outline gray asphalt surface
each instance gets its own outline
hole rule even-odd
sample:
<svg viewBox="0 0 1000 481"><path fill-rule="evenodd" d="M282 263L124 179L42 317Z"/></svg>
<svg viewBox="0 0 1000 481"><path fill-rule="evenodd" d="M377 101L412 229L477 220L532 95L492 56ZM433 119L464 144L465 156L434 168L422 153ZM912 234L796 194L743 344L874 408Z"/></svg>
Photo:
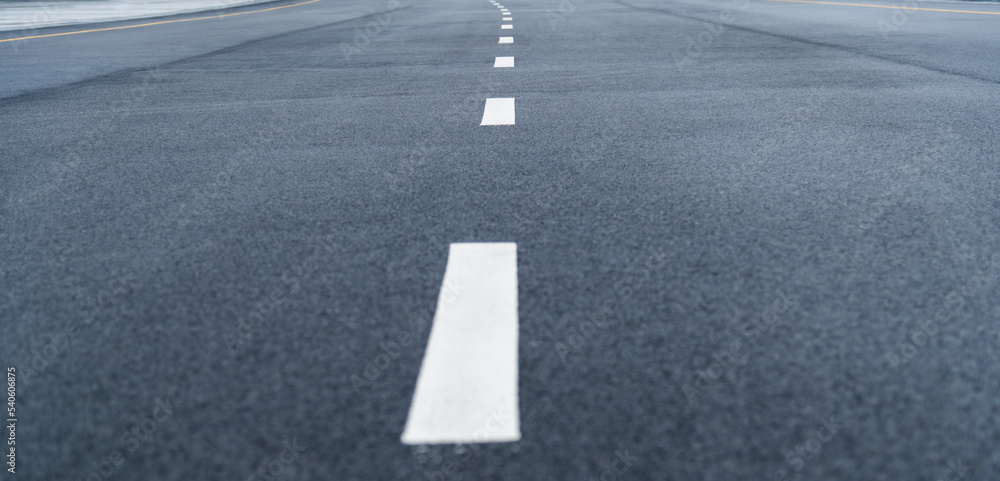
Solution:
<svg viewBox="0 0 1000 481"><path fill-rule="evenodd" d="M245 480L269 466L279 479L551 480L996 480L1000 475L1000 84L999 15L766 1L619 0L504 1L512 13L514 45L498 45L500 14L487 0L326 1L243 16L0 43L0 186L2 190L0 366L17 368L17 475L2 479ZM404 446L400 440L451 242L517 241L519 264L521 442L470 446ZM491 97L516 97L517 125L480 127L483 105ZM918 2L918 8L1000 12L993 4ZM493 69L493 58L513 54L515 69ZM39 30L31 35L74 31L69 27Z"/></svg>

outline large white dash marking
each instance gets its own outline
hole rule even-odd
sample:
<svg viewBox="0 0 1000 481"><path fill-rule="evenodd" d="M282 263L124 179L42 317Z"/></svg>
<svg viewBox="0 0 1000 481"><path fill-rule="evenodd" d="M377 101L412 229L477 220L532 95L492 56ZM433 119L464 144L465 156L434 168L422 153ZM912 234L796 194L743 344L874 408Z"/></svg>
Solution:
<svg viewBox="0 0 1000 481"><path fill-rule="evenodd" d="M513 43L513 39L512 35L507 37L499 37L499 44L511 44Z"/></svg>
<svg viewBox="0 0 1000 481"><path fill-rule="evenodd" d="M494 68L509 67L514 67L514 56L508 57L496 57L495 60Z"/></svg>
<svg viewBox="0 0 1000 481"><path fill-rule="evenodd" d="M483 442L512 442L520 440L518 392L518 303L516 243L452 243L450 247L446 269L427 346L401 441L405 444L431 444Z"/></svg>
<svg viewBox="0 0 1000 481"><path fill-rule="evenodd" d="M486 100L483 117L480 125L515 125L515 98L490 98Z"/></svg>
<svg viewBox="0 0 1000 481"><path fill-rule="evenodd" d="M501 29L512 29L513 27L513 26L509 24L505 24L501 26Z"/></svg>

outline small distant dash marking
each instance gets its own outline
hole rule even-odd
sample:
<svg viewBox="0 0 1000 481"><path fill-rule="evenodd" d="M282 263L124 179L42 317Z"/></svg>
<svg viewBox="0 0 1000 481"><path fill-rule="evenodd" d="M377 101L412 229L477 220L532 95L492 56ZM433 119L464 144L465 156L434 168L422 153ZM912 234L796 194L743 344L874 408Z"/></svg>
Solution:
<svg viewBox="0 0 1000 481"><path fill-rule="evenodd" d="M480 125L515 125L515 98L488 98L485 105L483 117Z"/></svg>
<svg viewBox="0 0 1000 481"><path fill-rule="evenodd" d="M508 57L496 57L495 60L494 68L514 67L514 56Z"/></svg>

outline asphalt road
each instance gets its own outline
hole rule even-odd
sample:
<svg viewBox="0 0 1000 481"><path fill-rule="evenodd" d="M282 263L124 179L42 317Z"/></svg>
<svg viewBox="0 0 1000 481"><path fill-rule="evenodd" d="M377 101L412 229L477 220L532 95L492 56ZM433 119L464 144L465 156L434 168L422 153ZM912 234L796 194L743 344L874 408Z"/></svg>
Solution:
<svg viewBox="0 0 1000 481"><path fill-rule="evenodd" d="M857 2L869 6L773 1L505 0L514 28L501 31L501 13L487 0L275 2L231 11L286 8L229 17L0 42L0 288L0 368L16 367L16 476L16 480L266 480L375 480L997 480L1000 467L1000 48L1000 4ZM520 442L416 447L400 443L452 242L517 242ZM480 126L487 98L516 98L516 125ZM36 30L22 37L74 32L79 26ZM515 56L515 68L493 68L498 56ZM104 30L146 21L92 26Z"/></svg>

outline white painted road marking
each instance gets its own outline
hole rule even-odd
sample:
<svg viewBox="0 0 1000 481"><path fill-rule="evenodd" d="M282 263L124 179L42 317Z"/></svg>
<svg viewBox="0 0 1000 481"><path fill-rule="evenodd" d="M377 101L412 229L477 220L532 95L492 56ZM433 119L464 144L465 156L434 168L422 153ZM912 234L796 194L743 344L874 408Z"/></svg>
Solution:
<svg viewBox="0 0 1000 481"><path fill-rule="evenodd" d="M512 17L507 17L503 18L503 21L511 21L512 19Z"/></svg>
<svg viewBox="0 0 1000 481"><path fill-rule="evenodd" d="M514 57L496 57L495 60L494 68L509 67L514 67Z"/></svg>
<svg viewBox="0 0 1000 481"><path fill-rule="evenodd" d="M405 444L430 444L484 442L512 442L520 440L518 389L518 303L516 243L454 243L450 245L447 265L430 334L401 441Z"/></svg>
<svg viewBox="0 0 1000 481"><path fill-rule="evenodd" d="M507 16L511 15L511 13L509 12L502 12L502 15Z"/></svg>
<svg viewBox="0 0 1000 481"><path fill-rule="evenodd" d="M513 27L514 26L507 24L505 24L501 26L501 29L512 29Z"/></svg>
<svg viewBox="0 0 1000 481"><path fill-rule="evenodd" d="M505 8L502 8L501 11L504 12L508 12L509 10Z"/></svg>
<svg viewBox="0 0 1000 481"><path fill-rule="evenodd" d="M512 35L507 37L499 37L499 44L511 44L513 43L513 39Z"/></svg>
<svg viewBox="0 0 1000 481"><path fill-rule="evenodd" d="M490 98L486 100L483 117L480 125L515 125L515 98Z"/></svg>

